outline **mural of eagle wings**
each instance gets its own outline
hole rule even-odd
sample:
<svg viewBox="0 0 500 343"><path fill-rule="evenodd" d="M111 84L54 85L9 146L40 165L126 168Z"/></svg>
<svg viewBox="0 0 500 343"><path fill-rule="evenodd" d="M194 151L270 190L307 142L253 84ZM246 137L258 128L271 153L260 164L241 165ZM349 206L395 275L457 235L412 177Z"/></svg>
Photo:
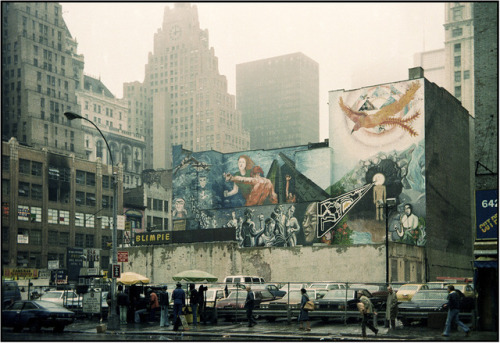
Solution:
<svg viewBox="0 0 500 343"><path fill-rule="evenodd" d="M413 115L407 118L397 118L396 115L404 109L413 99L420 86L420 82L414 82L400 99L390 104L383 107L373 115L370 115L363 111L356 111L344 104L342 97L339 100L339 106L348 118L355 124L351 132L352 133L362 128L373 128L380 125L397 126L408 132L412 136L418 136L417 132L411 127L410 123L420 116L420 112L416 111Z"/></svg>

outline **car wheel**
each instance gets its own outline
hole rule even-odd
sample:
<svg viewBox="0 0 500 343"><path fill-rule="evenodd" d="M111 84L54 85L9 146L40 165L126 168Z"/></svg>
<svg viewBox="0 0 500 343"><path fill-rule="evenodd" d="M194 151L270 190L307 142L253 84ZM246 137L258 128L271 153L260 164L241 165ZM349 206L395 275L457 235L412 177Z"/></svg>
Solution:
<svg viewBox="0 0 500 343"><path fill-rule="evenodd" d="M53 330L56 333L62 333L64 331L65 325L56 325Z"/></svg>
<svg viewBox="0 0 500 343"><path fill-rule="evenodd" d="M40 321L36 320L32 320L29 325L31 333L32 332L40 332L41 330L41 325Z"/></svg>

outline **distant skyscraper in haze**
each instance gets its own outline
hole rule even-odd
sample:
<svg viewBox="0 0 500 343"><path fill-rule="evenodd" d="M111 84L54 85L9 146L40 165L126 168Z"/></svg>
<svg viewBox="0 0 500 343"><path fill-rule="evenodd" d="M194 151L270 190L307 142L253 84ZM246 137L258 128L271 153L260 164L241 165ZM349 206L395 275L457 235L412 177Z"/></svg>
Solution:
<svg viewBox="0 0 500 343"><path fill-rule="evenodd" d="M165 7L163 25L154 36L154 51L149 53L148 62L145 67L145 78L143 83L134 82L124 84L124 96L129 102L130 111L129 117L139 133L146 137L146 145L145 164L146 168L172 168L172 145L182 144L184 148L194 151L216 150L224 153L249 149L249 134L243 130L241 114L236 111L234 95L228 94L226 77L219 74L218 67L218 60L215 56L214 49L209 47L208 30L200 30L197 7L188 3L175 3L173 8Z"/></svg>
<svg viewBox="0 0 500 343"><path fill-rule="evenodd" d="M250 149L264 149L300 145L319 141L319 64L300 52L236 65L236 86L237 108L242 114L244 128L250 132Z"/></svg>
<svg viewBox="0 0 500 343"><path fill-rule="evenodd" d="M445 68L445 49L441 49L426 51L414 54L414 67L422 67L424 70L424 77L430 81L435 83L441 87L445 86L445 76L444 72Z"/></svg>

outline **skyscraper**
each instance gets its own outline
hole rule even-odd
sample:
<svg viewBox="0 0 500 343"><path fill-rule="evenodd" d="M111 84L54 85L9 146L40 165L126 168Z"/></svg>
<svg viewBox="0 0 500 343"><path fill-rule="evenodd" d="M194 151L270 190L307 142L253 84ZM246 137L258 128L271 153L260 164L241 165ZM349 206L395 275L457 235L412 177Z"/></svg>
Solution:
<svg viewBox="0 0 500 343"><path fill-rule="evenodd" d="M45 147L51 151L58 153L74 152L77 157L84 157L83 133L80 120L69 125L63 114L66 111L77 111L78 107L75 92L78 76L74 70L75 64L79 63L79 59L73 59L76 43L72 38L62 17L61 4L52 2L3 2L2 7L2 138L7 140L14 136L21 143L37 148Z"/></svg>
<svg viewBox="0 0 500 343"><path fill-rule="evenodd" d="M227 79L218 72L218 60L214 53L214 49L209 47L208 30L200 30L197 7L187 3L176 3L173 9L166 7L162 26L154 36L154 51L149 53L148 62L145 67L145 78L142 84L137 82L124 84L124 97L130 101L130 120L136 123L138 132L146 137L145 168L172 168L172 145L182 144L186 148L193 151L201 151L213 149L222 152L244 150L249 147L249 134L243 130L241 115L236 109L234 96L227 93Z"/></svg>
<svg viewBox="0 0 500 343"><path fill-rule="evenodd" d="M250 148L255 149L277 148L305 144L319 141L319 64L300 52L286 55L255 61L240 64L236 65L236 86L237 108L242 114L244 128L250 131Z"/></svg>

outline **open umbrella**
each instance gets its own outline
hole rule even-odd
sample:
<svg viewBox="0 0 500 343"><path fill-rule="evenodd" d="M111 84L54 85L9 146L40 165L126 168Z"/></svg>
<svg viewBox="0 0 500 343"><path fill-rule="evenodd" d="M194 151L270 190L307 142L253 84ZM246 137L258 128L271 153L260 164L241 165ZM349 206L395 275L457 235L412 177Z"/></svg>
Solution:
<svg viewBox="0 0 500 343"><path fill-rule="evenodd" d="M182 281L182 280L190 282L199 282L204 281L211 282L215 282L219 279L217 277L209 273L203 271L197 270L188 270L179 273L173 276L173 280L178 281Z"/></svg>
<svg viewBox="0 0 500 343"><path fill-rule="evenodd" d="M125 272L121 274L121 277L117 279L117 283L126 285L145 284L149 283L150 279L137 273L131 272Z"/></svg>

